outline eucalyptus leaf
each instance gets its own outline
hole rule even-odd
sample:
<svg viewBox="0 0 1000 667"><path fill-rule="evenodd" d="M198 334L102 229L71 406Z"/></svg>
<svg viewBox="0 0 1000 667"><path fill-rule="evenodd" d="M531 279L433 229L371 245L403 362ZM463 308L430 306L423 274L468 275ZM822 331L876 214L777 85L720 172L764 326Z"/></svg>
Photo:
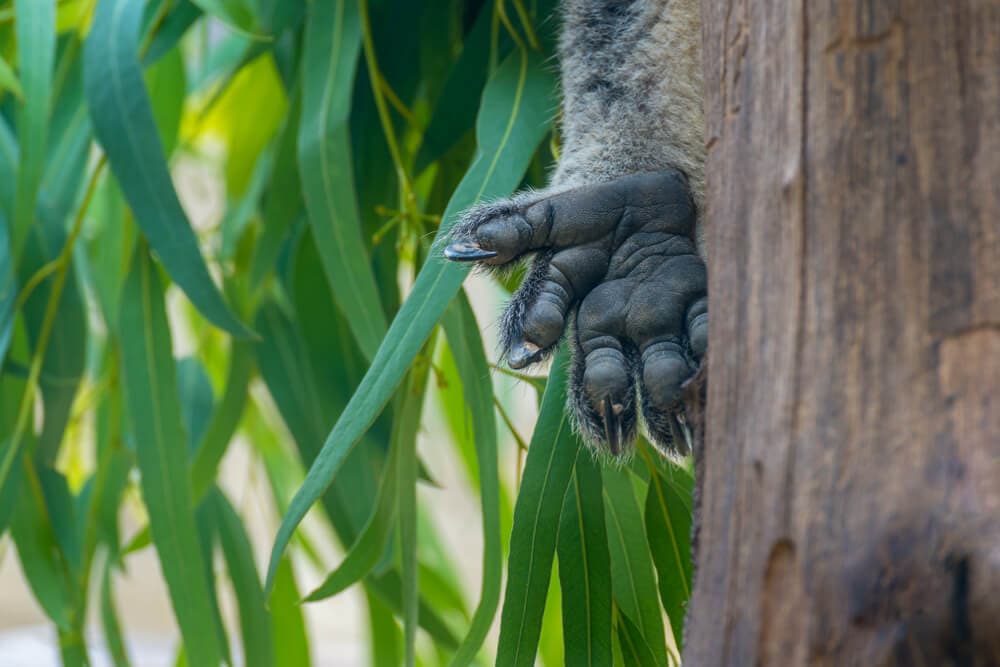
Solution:
<svg viewBox="0 0 1000 667"><path fill-rule="evenodd" d="M343 0L317 0L310 5L304 45L302 118L299 134L299 165L310 225L320 251L330 288L359 345L369 359L374 357L387 327L362 235L355 193L348 121L355 72L361 44L361 24L357 3Z"/></svg>
<svg viewBox="0 0 1000 667"><path fill-rule="evenodd" d="M247 337L252 335L230 310L212 280L187 217L172 184L139 61L139 29L142 16L143 3L130 0L99 0L91 30L85 45L85 90L96 137L103 147L115 175L140 227L170 275L209 321L237 337Z"/></svg>
<svg viewBox="0 0 1000 667"><path fill-rule="evenodd" d="M206 629L216 627L218 622L214 611L192 510L186 451L187 436L184 431L170 334L159 277L147 253L141 248L136 254L124 290L119 318L123 377L129 422L134 435L143 496L148 511L150 528L187 652L194 664L217 665L223 653L215 633Z"/></svg>
<svg viewBox="0 0 1000 667"><path fill-rule="evenodd" d="M515 509L508 564L508 577L502 613L497 658L497 665L529 666L534 664L556 548L561 513L567 491L582 445L573 432L565 411L567 351L563 350L556 355L528 452Z"/></svg>
<svg viewBox="0 0 1000 667"><path fill-rule="evenodd" d="M56 0L15 0L17 47L20 77L24 100L18 116L18 144L20 148L20 160L17 175L15 208L12 223L13 260L17 262L35 218L38 191L44 168L52 103L53 75L56 50Z"/></svg>

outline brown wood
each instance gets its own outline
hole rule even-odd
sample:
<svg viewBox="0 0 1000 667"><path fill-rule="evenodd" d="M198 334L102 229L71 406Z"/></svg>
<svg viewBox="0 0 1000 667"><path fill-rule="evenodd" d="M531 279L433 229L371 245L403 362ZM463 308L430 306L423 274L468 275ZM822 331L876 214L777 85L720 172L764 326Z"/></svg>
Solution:
<svg viewBox="0 0 1000 667"><path fill-rule="evenodd" d="M686 665L1000 665L1000 3L996 0L887 0L845 1L703 0L709 187L711 334L697 570L684 656Z"/></svg>

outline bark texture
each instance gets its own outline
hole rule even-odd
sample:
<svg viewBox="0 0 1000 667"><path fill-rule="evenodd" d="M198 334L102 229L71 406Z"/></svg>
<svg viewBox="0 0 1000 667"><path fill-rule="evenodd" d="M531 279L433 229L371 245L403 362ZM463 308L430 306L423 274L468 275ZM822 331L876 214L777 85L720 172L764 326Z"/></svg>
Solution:
<svg viewBox="0 0 1000 667"><path fill-rule="evenodd" d="M685 665L1000 665L1000 3L995 0L703 0L711 313L708 393L696 578L685 646Z"/></svg>

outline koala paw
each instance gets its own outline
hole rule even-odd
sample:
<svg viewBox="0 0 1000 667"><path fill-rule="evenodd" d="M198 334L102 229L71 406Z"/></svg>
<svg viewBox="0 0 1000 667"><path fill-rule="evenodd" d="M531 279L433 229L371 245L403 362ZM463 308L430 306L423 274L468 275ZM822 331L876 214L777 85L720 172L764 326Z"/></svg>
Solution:
<svg viewBox="0 0 1000 667"><path fill-rule="evenodd" d="M707 273L694 241L696 213L685 176L675 171L631 175L609 182L572 189L520 194L509 200L481 205L468 211L452 233L444 253L449 260L474 262L486 268L502 268L528 254L535 254L534 264L501 319L501 345L509 366L519 369L543 359L555 349L570 318L576 318L571 340L573 355L569 401L579 432L593 445L606 447L616 457L630 447L636 436L640 411L650 439L667 453L681 453L687 445L675 437L683 384L694 375L707 347Z"/></svg>

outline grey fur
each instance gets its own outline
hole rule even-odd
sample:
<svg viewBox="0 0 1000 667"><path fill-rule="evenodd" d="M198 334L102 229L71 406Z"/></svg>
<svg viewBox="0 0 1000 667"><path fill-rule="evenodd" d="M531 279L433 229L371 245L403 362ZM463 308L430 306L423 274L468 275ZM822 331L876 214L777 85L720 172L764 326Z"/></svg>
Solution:
<svg viewBox="0 0 1000 667"><path fill-rule="evenodd" d="M697 209L704 210L704 125L702 91L700 4L697 0L563 0L563 29L560 47L563 92L562 153L550 186L563 188L610 180L629 174L677 168L688 176Z"/></svg>

